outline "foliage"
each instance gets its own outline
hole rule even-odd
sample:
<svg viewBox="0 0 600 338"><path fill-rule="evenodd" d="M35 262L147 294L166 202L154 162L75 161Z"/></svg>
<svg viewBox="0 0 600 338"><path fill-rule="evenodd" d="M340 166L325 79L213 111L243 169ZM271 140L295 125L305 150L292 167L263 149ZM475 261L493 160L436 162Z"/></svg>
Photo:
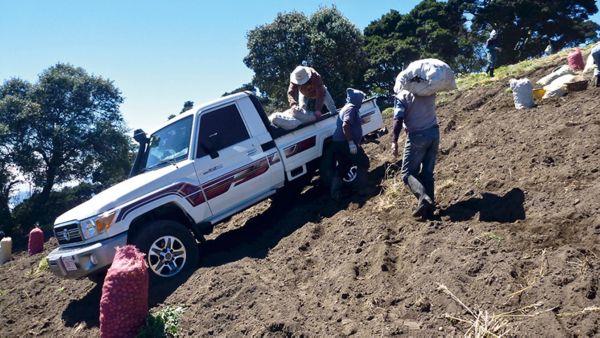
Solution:
<svg viewBox="0 0 600 338"><path fill-rule="evenodd" d="M34 224L39 222L41 228L47 231L51 231L54 220L62 213L84 202L102 190L102 186L98 184L83 183L76 186L70 187L66 187L59 191L52 191L49 196L46 202L42 204L39 200L40 198L40 193L35 193L28 199L16 206L12 212L15 223L19 225L21 233L25 234Z"/></svg>
<svg viewBox="0 0 600 338"><path fill-rule="evenodd" d="M440 2L433 0L423 0L407 14L403 15L393 9L379 19L372 22L365 28L366 45L364 49L368 56L369 66L365 73L365 81L371 92L383 95L390 94L397 74L412 61L424 58L437 58L443 60L459 71L465 71L473 67L476 63L471 60L474 50L465 25L466 20L463 14L464 8L461 1Z"/></svg>
<svg viewBox="0 0 600 338"><path fill-rule="evenodd" d="M188 110L192 108L195 102L187 100L189 101L185 101L182 110L181 109L180 114L183 113Z"/></svg>
<svg viewBox="0 0 600 338"><path fill-rule="evenodd" d="M313 67L322 75L324 82L336 102L343 102L345 95L345 88L359 85L360 78L366 61L364 53L361 48L364 40L360 31L334 7L329 8L325 7L319 10L309 17L299 12L279 13L272 23L259 26L250 31L247 36L248 40L247 45L249 52L243 62L255 73L252 84L260 89L278 107L286 107L287 99L287 89L289 82L289 75L294 68L305 61L309 66Z"/></svg>
<svg viewBox="0 0 600 338"><path fill-rule="evenodd" d="M174 307L168 306L152 312L148 315L145 324L137 335L138 338L155 337L175 337L179 335L179 326L181 317L184 311L182 307Z"/></svg>
<svg viewBox="0 0 600 338"><path fill-rule="evenodd" d="M110 185L124 178L128 174L132 145L129 137L125 135L126 129L119 107L123 100L120 92L111 81L98 76L90 75L83 69L60 63L45 70L41 73L37 82L32 84L19 79L10 79L0 86L0 151L8 156L3 156L0 165L4 169L9 165L13 170L8 173L19 171L28 177L40 192L36 194L36 206L32 206L34 219L42 216L37 207L44 207L55 185L70 182L74 180L86 180L98 183L104 186ZM0 177L4 193L10 189L10 182L14 182L14 177Z"/></svg>
<svg viewBox="0 0 600 338"><path fill-rule="evenodd" d="M594 0L562 0L556 1L534 0L498 0L494 1L478 0L472 2L471 10L474 16L472 29L476 35L487 37L490 30L497 29L499 36L499 46L502 50L498 55L498 65L511 64L532 57L540 56L551 40L555 50L590 42L596 39L600 26L589 20L590 16L598 12L597 6Z"/></svg>

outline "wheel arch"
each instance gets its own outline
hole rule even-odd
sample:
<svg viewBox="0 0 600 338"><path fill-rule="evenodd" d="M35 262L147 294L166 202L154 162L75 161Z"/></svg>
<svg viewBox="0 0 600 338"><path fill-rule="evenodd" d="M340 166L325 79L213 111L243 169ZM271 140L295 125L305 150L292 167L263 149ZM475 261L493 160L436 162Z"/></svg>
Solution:
<svg viewBox="0 0 600 338"><path fill-rule="evenodd" d="M171 220L179 223L183 225L192 232L192 233L197 240L201 240L201 236L196 230L196 224L190 215L178 205L173 202L169 202L148 211L134 218L130 224L129 231L128 242L130 242L133 237L142 230L145 224L160 220Z"/></svg>

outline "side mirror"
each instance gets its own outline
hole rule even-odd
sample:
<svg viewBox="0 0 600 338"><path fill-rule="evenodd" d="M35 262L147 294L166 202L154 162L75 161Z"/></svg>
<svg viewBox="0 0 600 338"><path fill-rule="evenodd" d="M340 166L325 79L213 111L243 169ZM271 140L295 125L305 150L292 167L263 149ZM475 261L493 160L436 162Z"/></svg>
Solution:
<svg viewBox="0 0 600 338"><path fill-rule="evenodd" d="M146 133L141 129L136 129L133 136L134 140L139 143L142 144L146 143L148 140Z"/></svg>

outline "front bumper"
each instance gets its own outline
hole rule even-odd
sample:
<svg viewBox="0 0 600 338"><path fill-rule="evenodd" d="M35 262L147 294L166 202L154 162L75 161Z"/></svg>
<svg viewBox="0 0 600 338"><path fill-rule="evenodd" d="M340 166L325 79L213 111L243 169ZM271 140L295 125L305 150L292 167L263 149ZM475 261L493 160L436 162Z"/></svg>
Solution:
<svg viewBox="0 0 600 338"><path fill-rule="evenodd" d="M52 251L47 257L50 269L54 274L62 278L75 279L81 278L89 275L108 266L112 263L115 253L116 247L127 245L127 231L114 237L89 245L85 246L64 248L60 247Z"/></svg>

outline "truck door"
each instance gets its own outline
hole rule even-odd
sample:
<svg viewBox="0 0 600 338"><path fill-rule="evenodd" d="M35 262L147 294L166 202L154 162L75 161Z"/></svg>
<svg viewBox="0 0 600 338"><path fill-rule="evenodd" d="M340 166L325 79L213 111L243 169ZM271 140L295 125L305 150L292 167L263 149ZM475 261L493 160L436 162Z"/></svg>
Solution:
<svg viewBox="0 0 600 338"><path fill-rule="evenodd" d="M220 107L201 112L199 116L198 138L195 163L196 171L209 206L216 220L234 210L250 203L271 191L271 181L279 168L271 167L273 155L266 154L255 139L249 134L246 122L242 117L236 104L230 102Z"/></svg>

